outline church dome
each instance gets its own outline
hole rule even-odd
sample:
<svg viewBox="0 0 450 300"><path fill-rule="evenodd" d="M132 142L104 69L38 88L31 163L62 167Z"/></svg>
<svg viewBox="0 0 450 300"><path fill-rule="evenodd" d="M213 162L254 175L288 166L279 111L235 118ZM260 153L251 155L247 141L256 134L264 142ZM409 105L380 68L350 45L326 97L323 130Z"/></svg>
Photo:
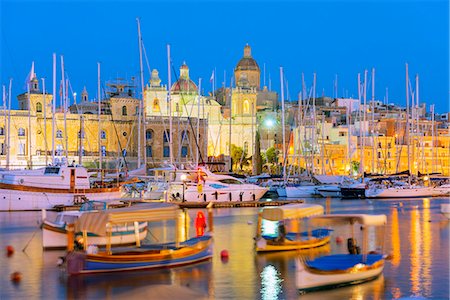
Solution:
<svg viewBox="0 0 450 300"><path fill-rule="evenodd" d="M258 71L260 70L258 65L256 61L251 55L251 47L247 44L244 48L244 57L240 59L240 60L236 66L235 70L237 71L241 71L254 70Z"/></svg>
<svg viewBox="0 0 450 300"><path fill-rule="evenodd" d="M182 93L197 93L198 89L196 85L189 77L189 69L185 62L184 62L182 66L180 68L180 77L177 82L174 83L171 88L171 93L175 94Z"/></svg>

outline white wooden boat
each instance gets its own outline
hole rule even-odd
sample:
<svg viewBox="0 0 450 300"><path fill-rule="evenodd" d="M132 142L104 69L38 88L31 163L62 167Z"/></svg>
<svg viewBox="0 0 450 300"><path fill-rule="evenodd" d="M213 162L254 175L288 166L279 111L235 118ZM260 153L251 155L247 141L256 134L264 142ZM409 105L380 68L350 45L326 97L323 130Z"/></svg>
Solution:
<svg viewBox="0 0 450 300"><path fill-rule="evenodd" d="M88 172L84 167L78 166L49 166L36 170L14 171L10 173L4 173L0 183L0 211L33 210L50 209L57 205L72 205L83 197L94 200L98 200L105 201L111 199L117 199L121 197L121 186L118 184L104 184L97 182L90 183Z"/></svg>
<svg viewBox="0 0 450 300"><path fill-rule="evenodd" d="M300 230L300 221L307 221L308 218L323 214L324 210L323 206L314 204L289 204L278 207L267 207L262 209L258 215L257 227L255 241L255 248L257 252L279 251L298 250L309 249L323 246L329 243L331 230L324 228L317 228L307 227ZM268 221L278 223L278 232L274 233L267 233L263 231L264 223ZM299 225L296 231L286 230L286 222L294 220Z"/></svg>
<svg viewBox="0 0 450 300"><path fill-rule="evenodd" d="M45 210L43 210L43 221L41 226L42 230L42 242L43 248L47 250L52 249L65 249L67 246L67 240L68 224L74 224L83 214L87 214L98 211L95 209L87 211L86 210L74 211L63 211L58 213L55 220L49 220L46 216ZM136 234L134 224L132 223L119 226L113 226L111 229L111 244L115 246L118 245L124 245L134 243L136 238L135 235ZM99 246L105 246L107 243L106 237L96 235L92 233L88 232L88 235L90 243ZM138 226L138 235L140 240L143 240L146 236L148 231L146 222L141 222ZM78 232L77 235L81 236L82 232ZM102 211L105 208L101 208Z"/></svg>
<svg viewBox="0 0 450 300"><path fill-rule="evenodd" d="M324 256L310 260L300 258L296 260L296 285L300 292L306 292L357 284L375 279L383 272L385 257L382 253L383 245L384 240L376 241L380 245L374 245L371 243L373 247L379 246L379 249L369 249L369 240L373 241L377 235L373 237L369 237L370 228L376 228L384 233L384 229L387 219L385 215L345 214L338 215L327 215L314 218L314 222L318 224L337 225L347 224L351 226L352 237L348 239L348 246L349 254L333 254ZM362 251L356 244L354 233L356 230L362 232Z"/></svg>
<svg viewBox="0 0 450 300"><path fill-rule="evenodd" d="M450 219L450 204L441 204L441 213L446 217L449 219Z"/></svg>

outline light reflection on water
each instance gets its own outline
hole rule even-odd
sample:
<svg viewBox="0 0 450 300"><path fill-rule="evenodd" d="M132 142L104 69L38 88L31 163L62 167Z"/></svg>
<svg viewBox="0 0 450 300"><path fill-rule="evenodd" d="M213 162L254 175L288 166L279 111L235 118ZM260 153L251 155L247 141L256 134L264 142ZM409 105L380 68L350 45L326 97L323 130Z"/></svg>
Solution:
<svg viewBox="0 0 450 300"><path fill-rule="evenodd" d="M400 206L400 200L378 201L351 201L331 200L331 213L359 213L388 214L385 249L393 256L386 263L383 276L374 281L351 287L299 295L295 286L295 261L300 254L314 256L316 252L292 252L255 255L253 246L258 208L215 209L215 227L214 256L212 261L193 266L175 269L73 277L68 278L56 267L56 261L63 251L41 251L41 234L37 223L41 212L0 213L0 264L3 274L0 278L0 298L37 298L110 299L152 284L167 284L187 286L211 299L393 299L414 296L437 299L449 299L449 222L439 213L440 205L447 199L424 199L404 200ZM171 224L161 222L153 226L148 240L169 240L175 235ZM341 252L346 250L345 240L341 245L335 242L336 236L344 236L348 233L336 230L333 234L329 245L316 251L330 252ZM9 274L19 270L23 275L22 283L15 285L9 281ZM15 247L16 253L8 259L4 254L4 248L9 244ZM221 261L220 250L229 250L230 256L228 261ZM197 210L190 210L188 221L193 224ZM314 199L307 201L325 205L325 199ZM191 227L190 236L196 232ZM26 251L21 250L28 244Z"/></svg>

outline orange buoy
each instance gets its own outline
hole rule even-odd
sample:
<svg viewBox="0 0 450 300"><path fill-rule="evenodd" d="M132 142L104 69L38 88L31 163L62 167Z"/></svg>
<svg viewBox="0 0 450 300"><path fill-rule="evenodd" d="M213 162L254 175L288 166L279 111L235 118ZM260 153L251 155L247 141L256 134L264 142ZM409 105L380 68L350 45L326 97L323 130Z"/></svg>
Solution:
<svg viewBox="0 0 450 300"><path fill-rule="evenodd" d="M12 282L16 283L20 282L22 278L22 274L19 272L15 272L11 274L10 277Z"/></svg>
<svg viewBox="0 0 450 300"><path fill-rule="evenodd" d="M7 256L10 256L15 253L13 252L15 251L13 246L9 245L7 246L6 247Z"/></svg>
<svg viewBox="0 0 450 300"><path fill-rule="evenodd" d="M337 238L336 236L336 242L337 244L341 244L343 241L342 237L338 236Z"/></svg>

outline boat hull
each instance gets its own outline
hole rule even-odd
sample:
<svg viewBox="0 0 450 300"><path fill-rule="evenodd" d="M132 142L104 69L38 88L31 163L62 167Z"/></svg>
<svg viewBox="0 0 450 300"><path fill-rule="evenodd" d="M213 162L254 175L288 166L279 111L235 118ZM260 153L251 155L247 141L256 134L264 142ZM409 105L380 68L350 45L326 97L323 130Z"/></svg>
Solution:
<svg viewBox="0 0 450 300"><path fill-rule="evenodd" d="M400 198L423 197L429 197L433 196L433 188L407 188L403 189L397 188L370 188L365 191L366 198Z"/></svg>
<svg viewBox="0 0 450 300"><path fill-rule="evenodd" d="M123 254L115 254L109 255L105 253L101 253L90 255L75 252L69 253L66 259L67 263L67 270L70 275L110 272L142 270L175 267L192 264L207 260L212 257L212 236L205 236L189 240L198 240L194 243L180 248L149 250L144 249L140 252L126 252Z"/></svg>
<svg viewBox="0 0 450 300"><path fill-rule="evenodd" d="M371 266L360 269L353 268L343 271L325 271L313 270L307 266L303 260L298 259L296 263L297 267L296 274L296 281L297 287L300 292L307 292L328 289L358 284L372 280L373 280L380 276L384 268L384 259Z"/></svg>
<svg viewBox="0 0 450 300"><path fill-rule="evenodd" d="M316 187L314 186L297 186L299 187L294 186L292 187L288 186L285 190L286 190L286 197L289 198L309 197L312 197L316 195Z"/></svg>
<svg viewBox="0 0 450 300"><path fill-rule="evenodd" d="M255 247L257 252L265 252L284 251L301 250L310 249L314 248L321 247L329 243L331 237L327 236L328 237L314 239L303 241L285 241L281 243L278 243L267 241L262 238L256 242L256 246Z"/></svg>
<svg viewBox="0 0 450 300"><path fill-rule="evenodd" d="M28 187L17 187L5 188L5 184L1 184L0 189L0 211L13 211L32 210L51 209L57 205L73 205L76 200L83 196L89 199L103 201L121 198L121 193L120 188L104 188L80 190L73 190L75 191L43 188Z"/></svg>
<svg viewBox="0 0 450 300"><path fill-rule="evenodd" d="M347 199L360 199L365 198L365 188L355 188L345 187L341 187L341 197Z"/></svg>
<svg viewBox="0 0 450 300"><path fill-rule="evenodd" d="M262 187L254 186L256 187L242 188L230 188L225 190L223 189L215 189L205 188L200 192L196 189L190 188L184 191L184 201L195 202L203 201L206 202L218 202L241 201L257 201L262 198L267 191L267 189Z"/></svg>
<svg viewBox="0 0 450 300"><path fill-rule="evenodd" d="M42 228L42 238L43 248L47 250L54 249L66 249L68 241L66 226L58 226L48 221L44 221ZM116 228L112 228L111 243L113 245L123 245L136 243L136 238L134 230L134 226L120 226ZM100 246L105 246L107 242L107 237L93 235L88 232L89 240L89 244ZM139 240L143 240L147 234L147 222L143 222L139 224Z"/></svg>

